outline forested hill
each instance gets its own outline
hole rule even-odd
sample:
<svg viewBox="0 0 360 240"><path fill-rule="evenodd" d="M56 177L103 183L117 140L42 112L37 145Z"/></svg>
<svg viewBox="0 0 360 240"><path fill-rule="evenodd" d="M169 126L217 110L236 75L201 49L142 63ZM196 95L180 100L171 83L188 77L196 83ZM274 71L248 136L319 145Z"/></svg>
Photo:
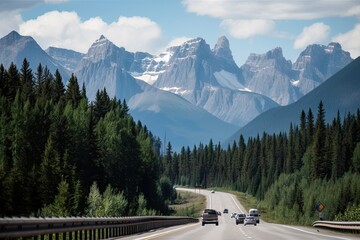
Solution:
<svg viewBox="0 0 360 240"><path fill-rule="evenodd" d="M135 123L129 114L126 102L115 99L110 99L105 90L97 91L95 102L89 103L86 94L86 88L80 87L74 74L69 80L66 89L58 71L51 74L47 68L40 65L34 72L25 58L19 69L12 63L7 70L0 64L0 216L77 216L81 215L96 216L111 216L160 214L168 212L165 201L171 197L172 184L165 178L160 178L160 158L159 153L161 146L160 140L156 138L139 122Z"/></svg>
<svg viewBox="0 0 360 240"><path fill-rule="evenodd" d="M207 145L201 144L192 148L183 148L179 154L172 154L168 151L165 157L166 161L165 171L174 183L185 185L201 185L209 188L217 186L248 193L256 197L260 203L257 207L262 211L267 212L281 222L299 224L297 223L309 224L320 218L314 206L321 201L327 208L323 211L323 218L327 220L333 220L360 221L360 113L359 108L355 114L347 114L345 118L340 118L340 114L329 124L325 124L326 108L320 100L316 116L311 110L299 112L300 120L300 125L290 125L288 133L265 134L246 140L242 136L225 150L220 144L214 144L211 140Z"/></svg>

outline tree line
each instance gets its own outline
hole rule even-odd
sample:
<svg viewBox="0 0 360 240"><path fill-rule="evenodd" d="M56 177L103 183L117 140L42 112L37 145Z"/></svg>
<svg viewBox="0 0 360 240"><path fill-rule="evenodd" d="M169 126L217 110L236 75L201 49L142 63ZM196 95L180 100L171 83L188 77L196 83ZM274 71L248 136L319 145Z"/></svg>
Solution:
<svg viewBox="0 0 360 240"><path fill-rule="evenodd" d="M330 124L325 122L325 109L321 101L318 106L316 120L311 109L300 113L300 126L291 124L287 133L270 134L264 133L255 137L250 137L246 142L242 135L236 143L236 141L224 148L220 143L214 144L211 139L208 144L201 144L192 148L184 146L178 154L172 151L171 143L167 143L167 151L163 158L164 171L175 184L195 186L200 185L206 188L217 186L239 191L253 195L259 200L259 207L266 211L271 211L280 221L310 223L315 219L319 218L319 213L315 209L316 204L320 202L326 206L322 215L327 219L342 219L347 215L351 215L351 211L359 212L360 206L360 110L355 114L347 114L342 120L339 113ZM356 219L360 221L360 214L358 214Z"/></svg>
<svg viewBox="0 0 360 240"><path fill-rule="evenodd" d="M97 91L95 102L91 102L87 99L85 86L80 87L76 77L72 74L65 87L61 76L57 70L53 75L47 68L39 64L34 74L25 58L20 69L12 63L7 70L0 64L0 216L112 216L160 214L166 214L168 210L167 203L174 195L170 181L167 177L162 177L160 152L161 142L140 121L135 122L130 114L125 100L122 101L109 97L105 89Z"/></svg>

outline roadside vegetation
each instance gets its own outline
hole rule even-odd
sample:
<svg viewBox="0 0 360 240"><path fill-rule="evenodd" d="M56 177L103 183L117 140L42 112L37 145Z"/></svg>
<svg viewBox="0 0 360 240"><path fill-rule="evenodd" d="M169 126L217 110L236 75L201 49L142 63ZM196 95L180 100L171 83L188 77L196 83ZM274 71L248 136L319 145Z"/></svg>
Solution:
<svg viewBox="0 0 360 240"><path fill-rule="evenodd" d="M201 216L201 212L205 209L206 205L206 197L203 195L193 192L177 190L177 197L174 202L169 207L171 211L171 215L178 216L188 216L196 218L198 218Z"/></svg>

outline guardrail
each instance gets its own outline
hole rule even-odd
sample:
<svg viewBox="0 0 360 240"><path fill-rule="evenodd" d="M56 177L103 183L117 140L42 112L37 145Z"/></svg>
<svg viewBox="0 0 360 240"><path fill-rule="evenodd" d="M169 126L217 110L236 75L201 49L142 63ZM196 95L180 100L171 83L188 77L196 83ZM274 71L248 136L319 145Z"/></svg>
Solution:
<svg viewBox="0 0 360 240"><path fill-rule="evenodd" d="M317 227L328 228L336 230L348 231L355 232L360 232L360 221L354 222L345 222L327 221L315 221L312 225L314 226L312 227Z"/></svg>
<svg viewBox="0 0 360 240"><path fill-rule="evenodd" d="M60 239L91 240L103 239L133 234L135 233L144 232L154 229L190 223L198 222L199 220L195 218L185 217L146 216L144 217L109 217L99 218L79 217L57 218L27 218L23 217L17 218L0 218L0 239L13 239L33 237L33 239L43 239L56 240Z"/></svg>

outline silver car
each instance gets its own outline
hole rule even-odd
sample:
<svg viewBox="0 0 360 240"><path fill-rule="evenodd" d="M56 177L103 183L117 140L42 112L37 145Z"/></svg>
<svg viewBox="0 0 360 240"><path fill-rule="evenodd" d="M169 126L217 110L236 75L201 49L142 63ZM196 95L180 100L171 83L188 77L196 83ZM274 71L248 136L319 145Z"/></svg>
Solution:
<svg viewBox="0 0 360 240"><path fill-rule="evenodd" d="M248 225L252 225L256 226L257 224L256 219L252 216L247 215L245 219L244 220L244 226Z"/></svg>

